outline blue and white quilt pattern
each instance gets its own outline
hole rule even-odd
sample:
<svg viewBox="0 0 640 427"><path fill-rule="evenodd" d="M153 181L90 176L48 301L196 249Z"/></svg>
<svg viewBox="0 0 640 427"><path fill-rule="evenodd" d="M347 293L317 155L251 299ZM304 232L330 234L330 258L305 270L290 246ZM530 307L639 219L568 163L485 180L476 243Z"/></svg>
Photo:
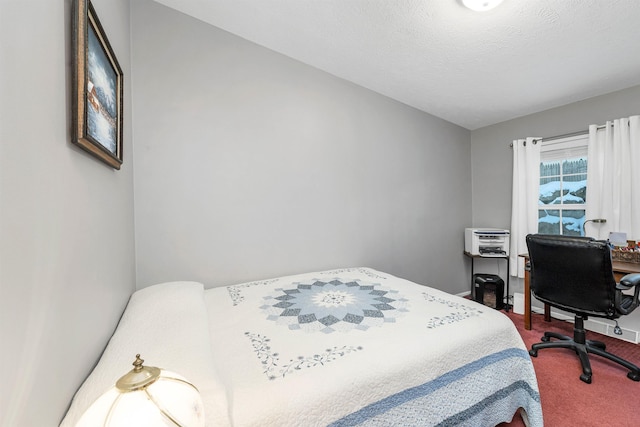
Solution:
<svg viewBox="0 0 640 427"><path fill-rule="evenodd" d="M260 307L269 319L288 326L290 330L303 329L307 331L318 331L326 333L337 331L345 332L355 328L365 330L371 327L380 326L386 322L393 322L407 310L407 300L394 289L387 288L379 284L357 280L343 281L338 278L328 281L316 280L294 283L288 288L276 288L275 292L265 297L265 305Z"/></svg>
<svg viewBox="0 0 640 427"><path fill-rule="evenodd" d="M510 320L500 312L452 295L368 268L351 268L285 277L205 290L215 364L226 389L231 423L240 426L359 425L488 426L511 420L519 407L525 409L531 427L542 426L542 415L535 373L524 344Z"/></svg>

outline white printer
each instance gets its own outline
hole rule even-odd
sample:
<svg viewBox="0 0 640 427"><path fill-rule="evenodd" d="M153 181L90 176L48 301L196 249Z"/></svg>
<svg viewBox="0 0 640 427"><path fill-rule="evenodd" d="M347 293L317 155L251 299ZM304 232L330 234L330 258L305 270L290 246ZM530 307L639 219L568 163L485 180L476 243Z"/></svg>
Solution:
<svg viewBox="0 0 640 427"><path fill-rule="evenodd" d="M501 257L508 256L509 252L509 248L510 234L509 230L492 228L465 228L465 252L473 255L487 257Z"/></svg>

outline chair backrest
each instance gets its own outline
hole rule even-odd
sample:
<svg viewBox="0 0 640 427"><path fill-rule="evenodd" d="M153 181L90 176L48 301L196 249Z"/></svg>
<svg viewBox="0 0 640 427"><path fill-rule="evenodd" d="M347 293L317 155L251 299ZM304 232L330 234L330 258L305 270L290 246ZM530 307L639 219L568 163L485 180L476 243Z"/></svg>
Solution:
<svg viewBox="0 0 640 427"><path fill-rule="evenodd" d="M606 242L584 237L532 234L526 237L530 260L530 285L533 293L540 301L573 313L610 318L618 317L615 307L616 282L613 274L610 248Z"/></svg>

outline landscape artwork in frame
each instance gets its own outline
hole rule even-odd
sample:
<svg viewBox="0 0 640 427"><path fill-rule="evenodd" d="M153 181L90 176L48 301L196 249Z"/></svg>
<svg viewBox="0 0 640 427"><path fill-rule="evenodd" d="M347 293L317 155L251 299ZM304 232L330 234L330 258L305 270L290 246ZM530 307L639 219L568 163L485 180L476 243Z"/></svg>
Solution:
<svg viewBox="0 0 640 427"><path fill-rule="evenodd" d="M74 143L115 169L119 169L123 161L122 150L122 131L123 73L90 0L74 0L74 43L75 53L74 76Z"/></svg>

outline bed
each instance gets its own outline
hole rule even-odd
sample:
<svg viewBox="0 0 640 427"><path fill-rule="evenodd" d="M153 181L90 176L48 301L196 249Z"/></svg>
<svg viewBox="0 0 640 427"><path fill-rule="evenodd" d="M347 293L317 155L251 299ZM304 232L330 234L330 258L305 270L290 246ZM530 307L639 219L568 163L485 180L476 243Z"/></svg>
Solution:
<svg viewBox="0 0 640 427"><path fill-rule="evenodd" d="M295 275L209 289L197 282L171 282L144 288L133 294L119 324L95 368L77 392L61 425L72 427L90 404L129 370L134 354L141 353L147 364L177 372L195 384L203 398L207 426L390 426L395 425L450 426L491 426L510 421L519 410L528 426L543 426L538 386L530 357L513 323L502 313L472 301L368 268L348 268Z"/></svg>

